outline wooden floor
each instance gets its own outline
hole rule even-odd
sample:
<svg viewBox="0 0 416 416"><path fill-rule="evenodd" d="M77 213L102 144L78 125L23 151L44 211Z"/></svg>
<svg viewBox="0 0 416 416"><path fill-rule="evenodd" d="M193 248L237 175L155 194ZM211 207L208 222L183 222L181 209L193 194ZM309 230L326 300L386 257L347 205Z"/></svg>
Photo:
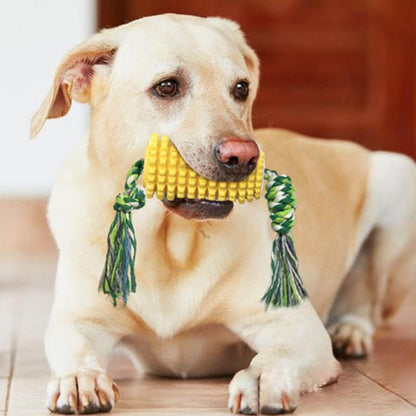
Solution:
<svg viewBox="0 0 416 416"><path fill-rule="evenodd" d="M44 409L45 389L49 374L44 355L42 341L52 300L55 259L51 258L40 263L8 261L2 263L0 273L0 414L11 416L41 415L49 413ZM416 415L416 303L414 294L408 300L398 315L390 325L378 333L374 355L367 361L344 362L344 374L338 383L302 398L296 415ZM227 415L227 379L177 380L150 378L141 378L126 359L118 353L112 363L111 370L121 390L121 400L112 414L131 415L143 414L152 415Z"/></svg>
<svg viewBox="0 0 416 416"><path fill-rule="evenodd" d="M12 200L0 205L1 218L0 249L0 415L15 416L48 415L44 407L46 385L49 373L43 350L43 338L53 297L53 286L56 255L44 218L45 201L40 200L30 203ZM344 362L344 372L338 383L302 398L295 415L377 416L416 415L416 292L415 290L394 320L377 334L374 354L369 360ZM227 387L229 379L176 380L141 377L125 357L118 352L112 361L110 371L115 378L121 390L121 399L112 414L129 415L227 415ZM18 230L23 230L21 237Z"/></svg>

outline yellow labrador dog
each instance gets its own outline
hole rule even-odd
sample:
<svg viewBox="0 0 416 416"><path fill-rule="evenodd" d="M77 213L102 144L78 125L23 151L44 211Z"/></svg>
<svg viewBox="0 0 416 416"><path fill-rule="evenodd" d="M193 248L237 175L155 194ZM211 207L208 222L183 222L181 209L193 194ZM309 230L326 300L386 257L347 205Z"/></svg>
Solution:
<svg viewBox="0 0 416 416"><path fill-rule="evenodd" d="M310 392L337 379L341 368L332 353L331 339L322 321L327 324L335 347L344 355L361 356L370 352L374 328L396 311L416 277L416 166L408 157L384 152L370 152L357 145L346 142L311 139L281 129L252 130L251 111L258 87L260 63L235 23L225 19L175 15L144 18L116 28L100 32L71 51L60 64L50 92L32 120L32 136L36 136L46 119L64 116L69 111L72 99L91 105L91 121L89 133L65 164L55 183L49 205L49 220L60 251L56 282L55 299L46 336L46 352L53 375L47 389L47 407L57 413L91 413L111 410L120 395L106 369L112 349L123 340L134 350L145 373L178 377L196 377L235 374L229 387L229 407L233 412L275 414L294 411L301 393ZM265 153L267 166L292 176L300 203L295 234L301 273L310 296L297 307L266 310L260 300L269 284L271 247L273 236L264 199L242 205L201 200L176 199L174 203L152 199L133 217L138 240L137 293L131 295L126 307L115 307L97 288L105 258L107 233L114 213L112 209L114 197L122 188L128 168L141 157L153 132L168 135L189 165L200 174L213 180L241 180L249 174L261 148Z"/></svg>

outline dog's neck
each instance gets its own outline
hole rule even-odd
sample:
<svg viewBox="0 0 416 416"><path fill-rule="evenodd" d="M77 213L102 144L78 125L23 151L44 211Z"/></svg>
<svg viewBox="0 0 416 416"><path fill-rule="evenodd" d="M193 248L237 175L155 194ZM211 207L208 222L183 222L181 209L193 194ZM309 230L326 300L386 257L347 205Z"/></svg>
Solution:
<svg viewBox="0 0 416 416"><path fill-rule="evenodd" d="M160 236L162 239L169 260L177 269L181 269L197 262L197 249L201 238L205 238L206 234L205 229L210 228L206 221L203 222L191 220L187 220L171 212L166 212L162 220L160 230Z"/></svg>
<svg viewBox="0 0 416 416"><path fill-rule="evenodd" d="M196 269L207 262L207 254L215 248L223 245L227 234L236 228L233 212L224 220L187 220L167 210L159 200L153 198L146 201L146 205L140 212L133 213L133 220L136 231L138 246L138 264L146 264L151 269L157 269L162 273L170 274L173 270L178 273L184 270L191 271ZM229 248L221 250L221 256L227 255ZM149 258L158 259L152 263L148 263Z"/></svg>

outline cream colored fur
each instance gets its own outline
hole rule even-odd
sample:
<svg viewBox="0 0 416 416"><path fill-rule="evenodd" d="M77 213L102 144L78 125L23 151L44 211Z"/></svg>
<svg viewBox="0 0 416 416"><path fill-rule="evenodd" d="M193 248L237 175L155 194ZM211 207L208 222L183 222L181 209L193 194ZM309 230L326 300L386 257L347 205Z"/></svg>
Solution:
<svg viewBox="0 0 416 416"><path fill-rule="evenodd" d="M258 84L258 60L234 22L217 18L207 19L174 15L164 15L140 20L99 33L70 52L59 67L51 91L32 121L32 137L38 133L46 119L66 114L73 98L91 105L90 131L63 167L55 182L49 205L49 220L60 251L54 302L45 341L47 357L53 374L48 390L47 406L54 412L108 410L114 405L119 393L106 370L111 351L117 343L124 341L135 353L144 371L155 374L188 377L237 373L230 385L230 408L235 411L276 413L295 409L301 392L312 391L336 379L341 369L332 354L331 341L322 321L329 320L335 344L351 355L364 353L371 348L371 334L385 315L394 313L416 276L416 233L414 215L416 208L416 168L411 159L387 153L371 153L357 145L345 142L310 139L294 133L278 129L252 130L251 110ZM291 176L296 187L299 204L295 234L301 274L311 297L298 307L265 311L260 300L269 283L271 245L273 236L264 199L236 206L226 220L188 221L166 210L159 200L149 200L144 208L133 216L138 239L137 292L130 297L126 308L114 306L97 288L106 253L106 235L113 216L112 205L114 197L122 188L125 175L132 163L143 156L145 146L153 132L168 135L191 167L208 177L213 177L212 147L223 135L254 136L266 154L266 165ZM166 102L151 94L153 84L174 75L182 78L186 88L180 100ZM235 102L229 90L239 78L250 81L250 97L246 103Z"/></svg>

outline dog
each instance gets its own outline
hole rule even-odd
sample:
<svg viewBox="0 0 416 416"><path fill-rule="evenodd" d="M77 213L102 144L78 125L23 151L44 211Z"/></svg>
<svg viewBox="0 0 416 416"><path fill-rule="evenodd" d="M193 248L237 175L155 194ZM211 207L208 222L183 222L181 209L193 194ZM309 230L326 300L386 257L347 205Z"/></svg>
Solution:
<svg viewBox="0 0 416 416"><path fill-rule="evenodd" d="M372 152L350 142L313 139L281 129L252 129L251 111L259 83L259 61L235 22L225 19L168 14L140 19L99 33L74 48L59 65L50 92L32 119L31 136L38 134L46 119L65 116L73 100L91 104L90 132L65 163L53 186L47 214L59 251L54 302L45 339L45 350L53 376L47 387L47 406L52 412L81 414L110 411L119 398L119 391L106 369L112 349L122 341L133 350L144 372L163 376L199 377L235 374L230 384L228 406L233 412L275 414L294 411L301 393L310 392L337 380L341 368L332 351L352 357L363 356L371 352L373 332L383 321L395 313L416 279L416 165L409 157L386 152ZM292 176L299 202L294 232L301 272L309 295L297 307L266 309L260 300L270 282L270 254L273 237L264 198L245 204L179 199L173 203L152 199L132 218L138 238L137 293L132 293L126 306L115 307L97 288L105 260L107 232L114 214L112 207L115 195L121 192L128 168L143 155L152 133L167 134L188 165L207 179L226 181L245 179L262 148L266 156L266 166Z"/></svg>

